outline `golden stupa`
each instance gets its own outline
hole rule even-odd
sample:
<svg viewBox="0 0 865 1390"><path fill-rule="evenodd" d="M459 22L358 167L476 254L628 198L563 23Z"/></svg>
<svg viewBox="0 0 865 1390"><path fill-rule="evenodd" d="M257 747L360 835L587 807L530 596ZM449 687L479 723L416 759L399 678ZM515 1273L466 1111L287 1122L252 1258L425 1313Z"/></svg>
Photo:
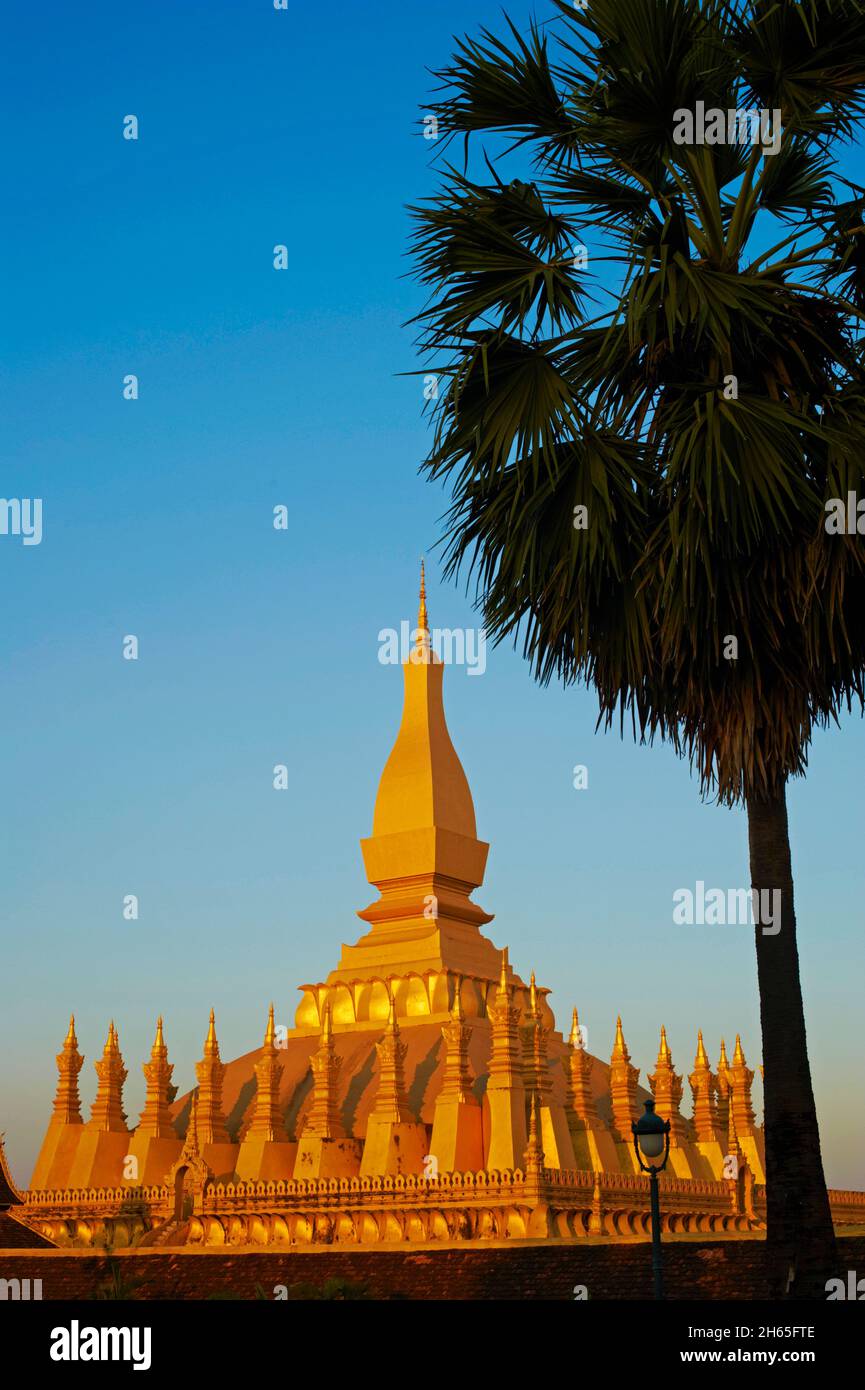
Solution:
<svg viewBox="0 0 865 1390"><path fill-rule="evenodd" d="M444 665L432 648L422 570L418 624L404 674L402 722L379 783L371 837L361 842L366 872L379 897L358 914L369 927L322 982L303 984L293 1029L277 1026L271 1004L262 1047L229 1064L222 1063L212 1011L195 1090L176 1100L161 1017L145 1073L147 1099L137 1127L129 1128L121 1100L126 1074L113 1021L97 1068L98 1090L89 1121L83 1122L77 1093L81 1058L73 1018L57 1061L59 1081L53 1115L18 1217L60 1245L295 1245L346 1242L365 1245L496 1240L643 1236L649 1228L648 1184L634 1155L631 1127L644 1099L618 1018L609 1066L586 1052L575 1009L567 1038L556 1026L545 988L516 974L502 950L481 932L493 918L471 899L482 883L489 846L477 837L473 797L447 728L443 702ZM671 1160L661 1180L664 1227L671 1231L732 1232L763 1227L765 1209L763 1136L750 1101L752 1080L738 1037L731 1063L724 1048L714 1071L698 1034L690 1118L681 1113L683 1086L663 1030L651 1086L659 1115L671 1121ZM865 1194L832 1192L836 1222L862 1222Z"/></svg>

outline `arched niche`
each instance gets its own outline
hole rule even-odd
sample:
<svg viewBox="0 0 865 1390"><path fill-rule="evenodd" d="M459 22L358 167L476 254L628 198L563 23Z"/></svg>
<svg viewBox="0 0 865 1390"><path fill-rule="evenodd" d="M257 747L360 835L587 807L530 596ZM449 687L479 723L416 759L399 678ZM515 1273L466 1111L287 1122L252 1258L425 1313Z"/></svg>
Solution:
<svg viewBox="0 0 865 1390"><path fill-rule="evenodd" d="M401 1002L403 1007L398 1011L401 1016L416 1017L429 1016L430 1006L426 983L421 977L413 975L403 982L405 986Z"/></svg>
<svg viewBox="0 0 865 1390"><path fill-rule="evenodd" d="M319 1028L321 1023L315 989L309 988L304 990L302 998L297 1008L295 1016L295 1027L300 1028Z"/></svg>
<svg viewBox="0 0 865 1390"><path fill-rule="evenodd" d="M431 1013L445 1013L451 1008L451 987L447 971L427 973L426 982L426 991L429 1003Z"/></svg>
<svg viewBox="0 0 865 1390"><path fill-rule="evenodd" d="M460 984L460 1002L464 1013L467 1018L472 1018L481 1016L484 1010L484 1000L478 982L472 979L463 978Z"/></svg>
<svg viewBox="0 0 865 1390"><path fill-rule="evenodd" d="M354 1003L350 990L343 984L335 984L328 993L328 1002L331 1008L332 1020L334 1024L352 1024L356 1021Z"/></svg>
<svg viewBox="0 0 865 1390"><path fill-rule="evenodd" d="M367 1016L370 1021L376 1021L387 1022L390 1010L390 995L386 984L379 979L370 983L368 998L368 1005Z"/></svg>

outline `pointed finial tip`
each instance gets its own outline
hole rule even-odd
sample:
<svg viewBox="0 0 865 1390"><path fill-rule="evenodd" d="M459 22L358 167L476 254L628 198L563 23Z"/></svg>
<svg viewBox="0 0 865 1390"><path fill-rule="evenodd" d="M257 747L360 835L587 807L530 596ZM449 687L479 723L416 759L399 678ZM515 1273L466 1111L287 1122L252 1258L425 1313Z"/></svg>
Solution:
<svg viewBox="0 0 865 1390"><path fill-rule="evenodd" d="M499 986L500 990L507 991L508 985L508 971L509 967L507 946L502 951L501 964L501 968Z"/></svg>
<svg viewBox="0 0 865 1390"><path fill-rule="evenodd" d="M268 1019L264 1041L265 1045L271 1044L274 1041L275 1033L274 1012L273 1003L269 1008Z"/></svg>
<svg viewBox="0 0 865 1390"><path fill-rule="evenodd" d="M429 625L426 599L425 570L424 562L422 557L421 562L419 603L417 627L418 631L416 644L419 649L426 650L429 644Z"/></svg>

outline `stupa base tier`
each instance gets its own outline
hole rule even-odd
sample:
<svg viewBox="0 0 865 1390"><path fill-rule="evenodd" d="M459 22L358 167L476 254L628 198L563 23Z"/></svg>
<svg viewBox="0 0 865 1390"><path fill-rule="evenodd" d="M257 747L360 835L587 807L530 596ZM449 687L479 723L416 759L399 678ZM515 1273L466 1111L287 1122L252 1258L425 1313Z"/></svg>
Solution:
<svg viewBox="0 0 865 1390"><path fill-rule="evenodd" d="M174 1190L165 1186L135 1191L128 1188L56 1193L26 1193L17 1218L59 1246L75 1248L153 1246L312 1247L318 1245L404 1246L431 1243L446 1245L525 1239L630 1241L650 1238L649 1181L637 1176L608 1176L546 1169L537 1174L521 1171L441 1174L437 1180L409 1177L209 1185L193 1198L190 1211L176 1212ZM662 1231L669 1235L738 1235L765 1230L765 1187L756 1185L744 1195L738 1182L698 1182L661 1178ZM833 1218L839 1231L865 1225L865 1193L830 1191Z"/></svg>

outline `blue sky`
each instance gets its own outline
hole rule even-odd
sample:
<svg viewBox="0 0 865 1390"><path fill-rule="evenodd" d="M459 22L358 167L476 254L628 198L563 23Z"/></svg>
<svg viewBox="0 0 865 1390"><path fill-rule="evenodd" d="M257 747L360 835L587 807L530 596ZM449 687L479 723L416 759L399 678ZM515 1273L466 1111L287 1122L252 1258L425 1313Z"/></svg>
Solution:
<svg viewBox="0 0 865 1390"><path fill-rule="evenodd" d="M427 553L431 621L448 628L475 624L464 593L441 585L432 551L445 498L416 474L428 440L410 330L401 326L421 301L406 273L407 204L433 189L428 149L414 125L454 33L501 23L498 5L479 0L317 6L153 1L145 6L42 4L7 16L6 181L1 493L45 499L42 545L0 537L3 622L0 631L0 922L4 967L0 1120L17 1177L25 1183L51 1108L57 1052L72 1008L77 1016L87 1106L109 1018L115 1017L128 1070L127 1109L133 1122L144 1101L141 1071L161 1011L177 1082L188 1087L213 1005L225 1059L258 1045L270 998L290 1024L300 983L322 979L364 927L353 914L370 900L357 841L370 832L376 784L400 718L401 673L377 661L379 631L415 614L418 556ZM480 836L492 842L487 881L475 897L496 916L488 931L523 975L535 968L562 1025L577 1002L592 1052L608 1057L619 1010L635 1065L651 1071L663 1022L679 1069L690 1070L699 1026L715 1061L720 1037L740 1031L751 1066L760 1061L756 971L749 929L673 926L672 894L676 887L748 883L745 815L703 804L687 768L664 747L641 748L595 732L591 695L536 687L517 653L490 650L482 678L454 668L445 677L449 724L474 792ZM828 1175L833 1186L863 1185L860 1012L863 983L862 721L852 716L815 740L808 780L789 793L809 1037ZM289 791L272 790L273 764L288 764ZM140 660L122 660L122 636L139 636ZM123 116L139 117L139 141L122 140ZM139 400L122 399L125 374L139 375ZM573 790L574 764L589 766L589 790ZM139 896L139 921L123 920L122 898ZM289 270L273 271L274 244L288 246ZM272 508L287 505L288 530L273 531Z"/></svg>

